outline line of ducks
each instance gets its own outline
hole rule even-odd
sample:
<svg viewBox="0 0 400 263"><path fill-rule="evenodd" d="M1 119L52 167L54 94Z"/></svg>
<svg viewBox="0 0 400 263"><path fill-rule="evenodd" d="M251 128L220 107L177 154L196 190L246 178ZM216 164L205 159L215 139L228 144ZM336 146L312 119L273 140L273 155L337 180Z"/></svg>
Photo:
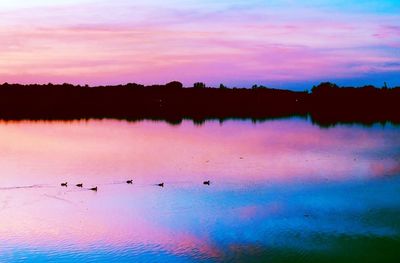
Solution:
<svg viewBox="0 0 400 263"><path fill-rule="evenodd" d="M99 190L98 189L97 185L96 187L89 188L88 190L95 191ZM64 182L66 183L61 183L61 186L64 187L68 187L68 182ZM203 182L204 185L210 185L210 180L208 180ZM81 183L77 184L74 186L78 187L82 188L83 186L83 184ZM157 184L157 186L162 187L164 187L164 182ZM126 183L129 184L133 184L133 180L127 180Z"/></svg>

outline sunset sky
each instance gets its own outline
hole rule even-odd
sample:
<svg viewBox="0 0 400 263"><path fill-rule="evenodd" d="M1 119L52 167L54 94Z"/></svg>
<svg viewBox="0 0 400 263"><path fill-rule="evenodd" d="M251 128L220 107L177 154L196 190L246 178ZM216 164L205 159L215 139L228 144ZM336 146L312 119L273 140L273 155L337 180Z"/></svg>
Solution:
<svg viewBox="0 0 400 263"><path fill-rule="evenodd" d="M291 0L118 0L109 1L94 0L0 0L0 82L19 83L59 83L68 82L76 84L121 84L132 82L147 84L164 83L174 80L181 80L186 86L200 80L209 85L250 86L256 83L279 88L305 89L322 81L332 81L342 85L358 85L371 84L382 86L385 81L391 86L400 86L400 0L373 0L369 1L341 0L322 1L312 0L297 1Z"/></svg>

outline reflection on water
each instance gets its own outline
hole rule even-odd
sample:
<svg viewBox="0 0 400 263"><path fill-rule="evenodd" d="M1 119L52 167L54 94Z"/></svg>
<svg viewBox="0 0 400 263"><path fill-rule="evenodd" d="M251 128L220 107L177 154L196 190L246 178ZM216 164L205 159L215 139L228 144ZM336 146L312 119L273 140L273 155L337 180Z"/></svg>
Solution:
<svg viewBox="0 0 400 263"><path fill-rule="evenodd" d="M305 262L366 261L393 262L400 257L400 143L399 128L388 125L371 127L343 126L327 129L321 129L304 120L292 119L255 124L247 121L211 122L199 127L187 121L178 126L154 122L129 123L116 121L63 122L33 123L2 123L0 127L0 261L15 262L24 261L84 262L97 261L114 262L183 262L212 261L281 262L290 261ZM64 181L70 182L67 188L59 186ZM211 186L203 185L203 180L211 180ZM98 192L86 190L98 185ZM155 185L165 181L164 189ZM133 179L133 185L126 184L127 179ZM74 187L78 183L83 183L83 188Z"/></svg>

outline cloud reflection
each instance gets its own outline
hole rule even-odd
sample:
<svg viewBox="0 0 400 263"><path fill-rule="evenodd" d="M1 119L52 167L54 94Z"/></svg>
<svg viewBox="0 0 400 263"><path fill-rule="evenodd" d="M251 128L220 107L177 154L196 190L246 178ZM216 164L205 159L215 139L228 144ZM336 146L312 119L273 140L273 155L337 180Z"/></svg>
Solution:
<svg viewBox="0 0 400 263"><path fill-rule="evenodd" d="M2 170L0 181L0 250L6 255L21 249L27 256L52 251L58 256L68 254L71 259L83 255L104 258L111 255L132 259L141 254L147 259L155 255L170 255L172 262L229 259L242 253L252 255L288 248L308 254L315 250L332 250L342 235L349 235L360 241L373 237L392 240L399 232L396 213L400 200L390 193L397 191L398 179L398 169L398 128L390 126L382 127L338 126L328 129L322 129L303 120L293 119L253 124L249 122L210 122L203 126L195 126L189 121L176 126L155 122L132 123L115 121L63 122L33 122L1 123L0 128L0 163ZM99 185L98 193L73 187L61 188L58 183L66 180L72 184L83 182L85 187ZM203 179L211 179L211 186L202 186ZM162 189L153 185L162 181L167 185ZM32 188L13 188L23 185L40 185ZM317 241L321 236L328 240L321 245ZM125 184L127 178L135 180L133 185Z"/></svg>

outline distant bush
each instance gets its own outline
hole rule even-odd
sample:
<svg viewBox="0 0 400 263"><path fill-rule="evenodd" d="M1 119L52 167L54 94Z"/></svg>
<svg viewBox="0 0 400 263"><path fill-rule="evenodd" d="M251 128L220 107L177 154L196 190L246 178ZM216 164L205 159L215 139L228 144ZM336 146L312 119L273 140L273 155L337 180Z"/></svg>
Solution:
<svg viewBox="0 0 400 263"><path fill-rule="evenodd" d="M170 82L165 85L167 87L165 88L174 89L179 89L183 88L183 84L181 82L177 81L173 81L171 82Z"/></svg>
<svg viewBox="0 0 400 263"><path fill-rule="evenodd" d="M336 84L328 82L322 82L317 86L313 86L311 91L315 94L315 93L322 92L330 92L328 91L333 90L339 88Z"/></svg>

